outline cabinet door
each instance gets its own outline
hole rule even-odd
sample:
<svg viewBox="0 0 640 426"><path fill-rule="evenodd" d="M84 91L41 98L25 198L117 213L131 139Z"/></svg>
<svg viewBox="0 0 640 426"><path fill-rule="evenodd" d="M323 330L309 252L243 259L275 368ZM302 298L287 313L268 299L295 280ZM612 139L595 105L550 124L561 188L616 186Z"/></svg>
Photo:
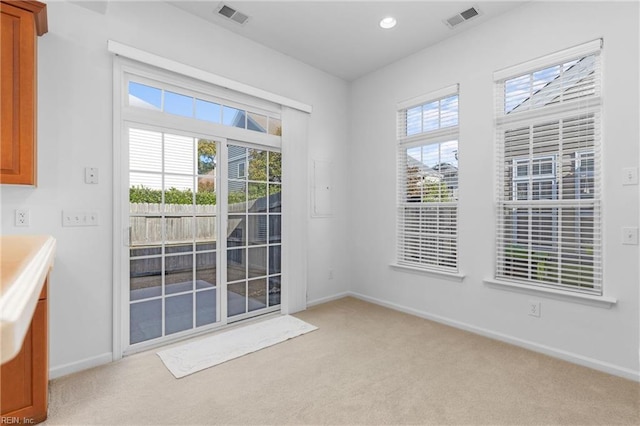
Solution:
<svg viewBox="0 0 640 426"><path fill-rule="evenodd" d="M28 419L34 423L42 422L47 416L48 378L48 346L47 299L38 301L32 322L24 341L23 347L16 357L0 367L0 404L1 410L0 415L4 417L17 417L23 419Z"/></svg>
<svg viewBox="0 0 640 426"><path fill-rule="evenodd" d="M36 181L36 82L35 64L36 56L36 30L34 16L32 12L4 3L0 3L0 58L0 102L1 106L0 147L0 183L35 185Z"/></svg>

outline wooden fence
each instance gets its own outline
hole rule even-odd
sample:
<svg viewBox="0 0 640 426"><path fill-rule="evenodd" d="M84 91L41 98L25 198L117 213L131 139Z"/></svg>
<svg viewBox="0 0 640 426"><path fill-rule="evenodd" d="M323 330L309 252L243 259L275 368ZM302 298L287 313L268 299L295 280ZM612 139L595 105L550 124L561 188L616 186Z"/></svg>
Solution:
<svg viewBox="0 0 640 426"><path fill-rule="evenodd" d="M191 243L195 238L196 242L212 242L216 240L216 205L192 205L166 204L164 208L165 223L166 223L164 240L167 245ZM132 247L156 246L161 244L163 240L163 221L160 204L140 203L130 203L130 224L131 228L130 243ZM193 217L194 213L198 216Z"/></svg>
<svg viewBox="0 0 640 426"><path fill-rule="evenodd" d="M182 271L187 272L192 269L192 245L194 241L203 249L212 250L217 246L216 218L217 205L194 205L170 204L130 203L130 245L133 257L160 255L159 248L164 241L165 253L176 253L184 252L186 256L170 256L165 261L165 270L174 273ZM271 204L271 212L279 210L280 204L280 193L271 196L229 205L229 218L226 236L229 241L238 241L238 245L244 246L249 241L259 244L267 244L267 203ZM270 265L280 265L280 248L267 250L265 246L263 254L256 256L250 255L247 260L245 250L232 250L227 254L230 265L243 265L248 262L250 270L255 271L256 275L264 275L267 267L267 255ZM132 277L156 276L161 274L160 258L132 259L131 272ZM215 269L215 254L206 255L199 253L196 259L197 269L202 271ZM247 211L258 214L247 217L241 214ZM274 236L276 244L280 241L279 232ZM153 284L144 284L140 281L139 287Z"/></svg>
<svg viewBox="0 0 640 426"><path fill-rule="evenodd" d="M130 224L131 228L130 241L131 247L159 246L163 241L163 215L166 222L164 238L165 245L176 245L192 243L195 237L196 242L216 242L216 221L217 205L165 204L162 211L162 204L142 203L130 203ZM270 204L271 212L279 210L281 199L281 193L277 193L270 196L244 202L230 204L227 209L230 215L246 213L267 213L267 204ZM254 232L266 237L266 228L260 223L260 229L247 229L248 224L241 220L233 218L228 221L227 238L241 225L245 228L242 232L246 233L250 239Z"/></svg>

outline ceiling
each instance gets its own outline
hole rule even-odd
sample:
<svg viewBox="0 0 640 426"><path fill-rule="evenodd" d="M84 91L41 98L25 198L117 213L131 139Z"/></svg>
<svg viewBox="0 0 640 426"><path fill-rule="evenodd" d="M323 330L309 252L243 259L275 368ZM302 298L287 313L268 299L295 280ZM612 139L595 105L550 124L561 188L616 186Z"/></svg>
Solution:
<svg viewBox="0 0 640 426"><path fill-rule="evenodd" d="M187 1L181 0L168 2L189 13L348 81L353 80L465 30L469 29L522 4L523 0L505 1L336 1L329 0L319 1L262 1L224 0L225 4L248 16L249 20L243 26L216 13L222 1ZM443 21L473 6L479 9L480 15L451 29ZM398 23L394 29L382 30L378 25L379 21L387 15L395 16Z"/></svg>

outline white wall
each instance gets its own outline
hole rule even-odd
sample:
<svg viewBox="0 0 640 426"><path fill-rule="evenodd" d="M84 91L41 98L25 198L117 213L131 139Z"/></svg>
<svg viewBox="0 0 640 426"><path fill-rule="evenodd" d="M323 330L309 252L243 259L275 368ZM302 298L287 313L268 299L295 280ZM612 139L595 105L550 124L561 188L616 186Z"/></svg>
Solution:
<svg viewBox="0 0 640 426"><path fill-rule="evenodd" d="M623 375L637 375L639 338L638 247L620 245L620 227L638 225L638 186L624 187L620 183L622 167L638 166L638 4L629 3L531 3L351 83L351 87L341 80L159 2L128 3L110 2L104 15L67 2L48 2L49 32L39 40L39 188L0 187L2 233L52 234L58 241L58 252L50 289L50 362L54 374L62 374L110 360L112 340L112 58L106 51L106 40L111 39L312 105L308 142L309 178L313 159L333 162L333 218L309 218L308 243L308 301L318 301L348 292L528 346ZM605 96L604 141L605 293L619 299L617 306L606 309L489 288L481 282L493 273L493 71L599 37L604 37ZM390 270L395 252L395 103L457 82L461 84L460 109L460 265L467 278L461 283ZM61 228L62 209L99 209L101 226L94 228ZM17 208L31 209L31 227L14 228L13 211ZM100 168L100 184L87 186L83 183L84 166ZM530 299L542 300L542 318L536 319L525 314Z"/></svg>
<svg viewBox="0 0 640 426"><path fill-rule="evenodd" d="M344 151L347 140L347 83L304 64L194 17L162 2L110 2L104 14L66 2L48 2L49 32L39 40L39 129L38 162L39 184L37 188L3 186L1 192L2 234L52 234L58 241L58 250L50 288L50 365L54 376L111 360L112 345L112 57L107 52L107 40L111 39L312 105L314 109L310 118L308 145L309 164L315 159L331 160L335 165L334 218L311 219L308 234L308 300L316 300L344 292L347 288L348 264L346 260L346 159ZM100 212L100 226L92 228L61 228L62 209L94 209ZM26 229L13 227L13 210L26 207L31 213L31 226ZM99 167L99 185L85 185L82 180L85 166ZM334 269L333 279L329 281L328 268Z"/></svg>
<svg viewBox="0 0 640 426"><path fill-rule="evenodd" d="M638 246L621 245L621 226L638 226L638 186L622 186L622 167L639 166L638 3L550 2L532 2L352 83L350 113L349 228L351 260L351 291L372 300L460 326L628 377L638 377L639 319ZM536 294L525 294L491 288L483 284L483 279L492 277L494 261L494 133L492 125L494 107L492 75L494 71L601 37L604 37L604 119L603 123L604 215L604 293L618 299L618 304L609 309L558 300ZM466 277L462 283L393 270L388 266L395 257L395 188L395 107L397 102L454 84L460 82L460 199L459 203L460 267ZM527 315L528 300L541 300L542 317L536 318Z"/></svg>

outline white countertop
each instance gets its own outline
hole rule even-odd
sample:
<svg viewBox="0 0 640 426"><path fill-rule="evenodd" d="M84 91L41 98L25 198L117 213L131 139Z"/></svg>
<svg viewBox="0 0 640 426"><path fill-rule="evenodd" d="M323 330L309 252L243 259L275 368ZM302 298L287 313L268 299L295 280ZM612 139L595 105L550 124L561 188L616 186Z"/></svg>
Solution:
<svg viewBox="0 0 640 426"><path fill-rule="evenodd" d="M48 274L53 265L56 243L55 239L50 236L14 235L10 236L0 236L0 364L12 359L20 350L29 327L41 292Z"/></svg>

